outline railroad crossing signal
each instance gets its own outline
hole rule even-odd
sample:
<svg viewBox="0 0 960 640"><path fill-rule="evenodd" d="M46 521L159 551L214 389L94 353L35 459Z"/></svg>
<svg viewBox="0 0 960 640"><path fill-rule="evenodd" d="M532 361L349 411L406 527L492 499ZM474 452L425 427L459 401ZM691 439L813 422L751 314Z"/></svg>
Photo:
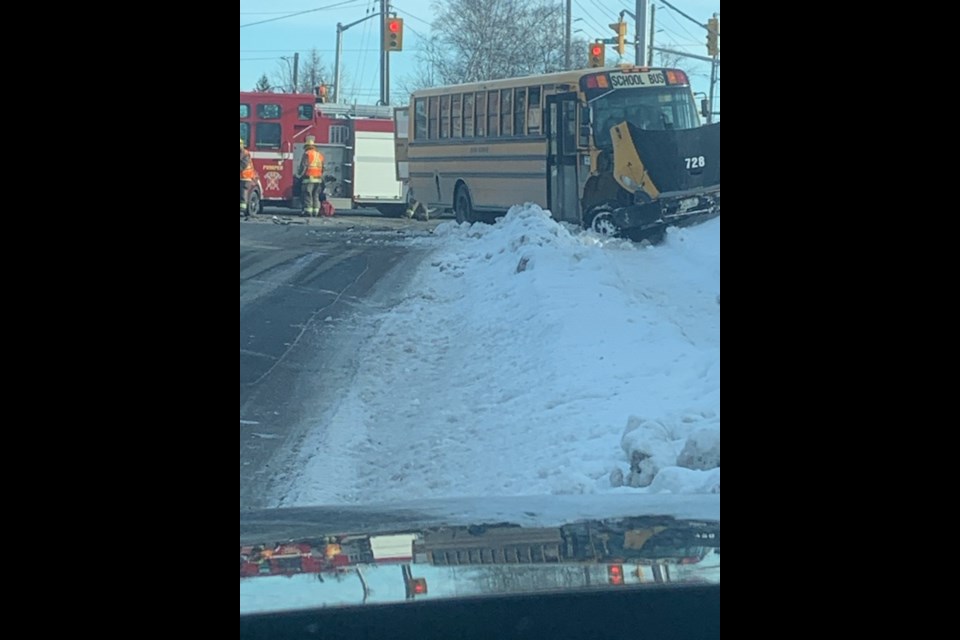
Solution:
<svg viewBox="0 0 960 640"><path fill-rule="evenodd" d="M621 57L625 52L625 44L627 32L627 24L621 20L620 22L609 24L609 27L617 34L615 48Z"/></svg>
<svg viewBox="0 0 960 640"><path fill-rule="evenodd" d="M601 67L605 67L605 44L598 42L594 42L589 45L588 52L589 66L592 68Z"/></svg>
<svg viewBox="0 0 960 640"><path fill-rule="evenodd" d="M403 19L392 17L386 19L384 33L384 50L388 52L402 51L403 47Z"/></svg>
<svg viewBox="0 0 960 640"><path fill-rule="evenodd" d="M719 19L715 17L708 19L707 27L708 31L707 40L707 48L709 56L716 57L719 53Z"/></svg>

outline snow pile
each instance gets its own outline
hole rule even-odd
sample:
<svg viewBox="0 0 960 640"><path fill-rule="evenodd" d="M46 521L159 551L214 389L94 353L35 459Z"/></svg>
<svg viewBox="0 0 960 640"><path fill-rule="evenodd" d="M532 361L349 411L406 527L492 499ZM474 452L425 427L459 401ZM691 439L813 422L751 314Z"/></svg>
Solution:
<svg viewBox="0 0 960 640"><path fill-rule="evenodd" d="M497 225L440 224L433 238L410 241L431 250L403 296L381 316L376 330L361 351L358 372L344 387L339 404L324 411L303 447L302 473L280 501L284 505L367 503L427 498L648 492L719 493L720 367L720 219L693 228L670 231L663 245L641 247L626 241L613 241L559 224L534 204L514 208Z"/></svg>

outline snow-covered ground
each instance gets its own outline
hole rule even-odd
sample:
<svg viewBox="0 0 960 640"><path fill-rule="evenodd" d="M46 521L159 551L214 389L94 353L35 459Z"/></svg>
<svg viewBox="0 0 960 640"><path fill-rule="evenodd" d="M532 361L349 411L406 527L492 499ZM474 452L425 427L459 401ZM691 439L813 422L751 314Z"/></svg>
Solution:
<svg viewBox="0 0 960 640"><path fill-rule="evenodd" d="M281 506L375 503L442 498L617 493L720 493L720 220L669 232L664 244L654 247L608 240L559 225L534 204L515 208L495 226L440 224L432 238L410 241L424 244L432 252L412 279L405 296L379 319L376 331L361 349L359 372L344 384L339 403L322 414L302 445L298 476L277 500Z"/></svg>

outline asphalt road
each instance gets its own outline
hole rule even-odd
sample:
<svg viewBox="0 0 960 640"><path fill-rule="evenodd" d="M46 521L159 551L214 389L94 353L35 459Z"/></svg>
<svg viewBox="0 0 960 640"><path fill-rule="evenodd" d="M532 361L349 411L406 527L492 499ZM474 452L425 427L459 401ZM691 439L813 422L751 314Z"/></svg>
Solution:
<svg viewBox="0 0 960 640"><path fill-rule="evenodd" d="M255 222L240 222L240 510L275 507L273 492L294 462L297 444L308 426L309 419L323 412L323 406L349 379L356 366L353 356L372 324L369 320L389 306L391 297L398 294L422 257L422 250L411 249L404 241L411 236L428 234L437 223L385 219L375 214L306 221L296 218L276 218L268 214Z"/></svg>

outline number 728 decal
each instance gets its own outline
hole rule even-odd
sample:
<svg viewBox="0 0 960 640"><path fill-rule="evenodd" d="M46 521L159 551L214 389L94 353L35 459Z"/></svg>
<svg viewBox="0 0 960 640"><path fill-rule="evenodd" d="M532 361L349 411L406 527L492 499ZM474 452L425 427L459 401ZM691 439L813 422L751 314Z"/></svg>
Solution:
<svg viewBox="0 0 960 640"><path fill-rule="evenodd" d="M703 168L707 164L704 156L697 157L689 157L685 158L686 168L689 169Z"/></svg>

